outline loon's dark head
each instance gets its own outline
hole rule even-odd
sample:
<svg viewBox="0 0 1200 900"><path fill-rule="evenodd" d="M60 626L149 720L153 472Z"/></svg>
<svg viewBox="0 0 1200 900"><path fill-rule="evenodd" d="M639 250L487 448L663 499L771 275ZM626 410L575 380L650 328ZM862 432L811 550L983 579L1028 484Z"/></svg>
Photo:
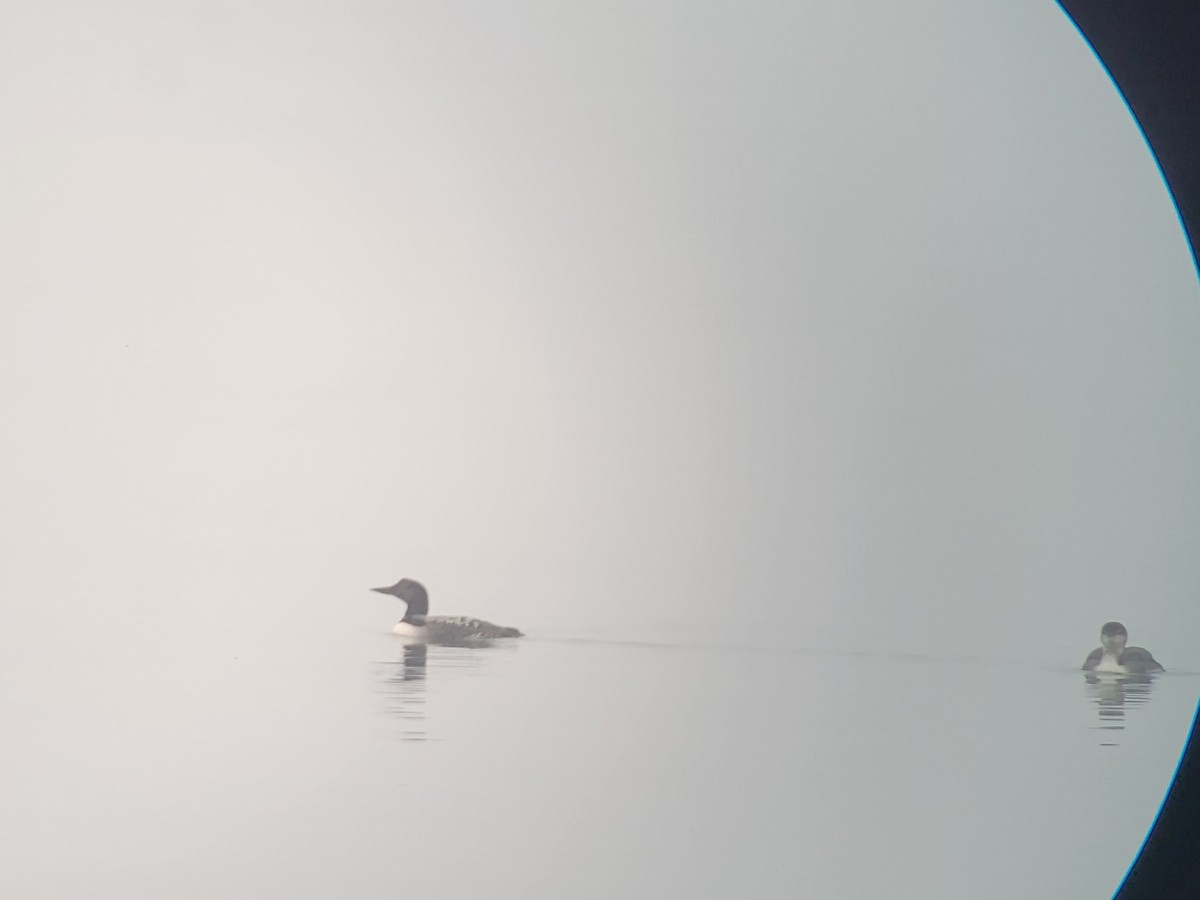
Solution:
<svg viewBox="0 0 1200 900"><path fill-rule="evenodd" d="M392 595L405 602L408 607L403 621L419 625L423 624L428 613L429 604L427 591L420 583L414 580L406 578L389 587L379 587L370 589L380 593Z"/></svg>
<svg viewBox="0 0 1200 900"><path fill-rule="evenodd" d="M1119 622L1111 621L1104 624L1101 630L1101 643L1105 649L1118 654L1124 650L1128 637L1126 628Z"/></svg>

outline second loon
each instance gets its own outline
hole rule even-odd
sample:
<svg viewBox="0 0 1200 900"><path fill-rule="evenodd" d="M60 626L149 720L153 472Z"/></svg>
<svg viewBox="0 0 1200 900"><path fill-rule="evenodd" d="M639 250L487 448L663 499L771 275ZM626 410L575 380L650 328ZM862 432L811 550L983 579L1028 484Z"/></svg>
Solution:
<svg viewBox="0 0 1200 900"><path fill-rule="evenodd" d="M405 616L393 629L394 633L428 643L450 643L488 640L494 638L512 638L524 636L517 628L501 626L474 618L455 616L429 616L428 592L419 582L406 578L389 587L378 587L370 590L394 596L405 602L407 607Z"/></svg>
<svg viewBox="0 0 1200 900"><path fill-rule="evenodd" d="M1110 621L1103 625L1100 638L1102 646L1093 650L1085 660L1082 669L1086 671L1125 673L1130 674L1150 674L1163 672L1164 668L1145 647L1127 646L1128 634L1126 629L1120 622Z"/></svg>

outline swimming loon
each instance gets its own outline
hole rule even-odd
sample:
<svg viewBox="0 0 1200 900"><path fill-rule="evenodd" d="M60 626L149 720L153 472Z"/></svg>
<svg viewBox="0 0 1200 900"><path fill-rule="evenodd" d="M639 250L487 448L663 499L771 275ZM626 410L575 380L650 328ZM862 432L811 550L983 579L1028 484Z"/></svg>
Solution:
<svg viewBox="0 0 1200 900"><path fill-rule="evenodd" d="M489 622L468 617L428 616L429 601L426 589L417 581L406 578L389 587L378 587L371 590L397 597L407 604L406 616L392 629L395 633L430 643L450 643L464 641L476 641L498 638L522 637L522 633L516 628L499 626Z"/></svg>
<svg viewBox="0 0 1200 900"><path fill-rule="evenodd" d="M1140 647L1127 647L1128 634L1124 626L1119 622L1107 622L1101 629L1101 647L1094 649L1085 660L1082 669L1088 671L1140 674L1156 673L1165 671L1162 665L1157 662L1149 651Z"/></svg>

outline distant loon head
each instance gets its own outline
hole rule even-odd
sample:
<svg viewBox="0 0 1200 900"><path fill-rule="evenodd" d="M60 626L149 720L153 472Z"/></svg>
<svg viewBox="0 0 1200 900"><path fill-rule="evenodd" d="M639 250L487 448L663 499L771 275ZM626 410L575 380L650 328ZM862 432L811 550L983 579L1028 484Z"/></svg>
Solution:
<svg viewBox="0 0 1200 900"><path fill-rule="evenodd" d="M392 595L405 602L407 606L406 614L401 621L413 625L419 626L424 625L428 614L429 607L428 592L421 583L411 579L406 578L389 587L379 587L370 589L380 593Z"/></svg>

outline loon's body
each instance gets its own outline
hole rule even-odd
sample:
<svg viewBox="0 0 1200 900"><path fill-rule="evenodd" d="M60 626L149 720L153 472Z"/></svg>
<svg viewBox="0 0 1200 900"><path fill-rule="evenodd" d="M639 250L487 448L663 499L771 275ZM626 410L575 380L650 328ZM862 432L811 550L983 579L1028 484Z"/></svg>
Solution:
<svg viewBox="0 0 1200 900"><path fill-rule="evenodd" d="M392 629L395 633L424 643L450 643L482 641L498 638L510 638L521 637L522 633L516 628L501 626L475 618L456 616L428 616L428 592L420 583L410 579L403 579L391 587L371 588L375 591L395 596L405 602L407 607L405 617Z"/></svg>
<svg viewBox="0 0 1200 900"><path fill-rule="evenodd" d="M1123 625L1118 622L1109 622L1104 625L1101 632L1101 647L1096 648L1087 656L1082 667L1085 671L1127 674L1151 674L1165 671L1164 667L1156 661L1150 652L1144 648L1126 646L1128 635Z"/></svg>
<svg viewBox="0 0 1200 900"><path fill-rule="evenodd" d="M1150 652L1141 647L1129 647L1119 654L1107 652L1101 647L1093 650L1086 659L1082 668L1088 671L1116 673L1143 674L1166 671L1155 659Z"/></svg>

